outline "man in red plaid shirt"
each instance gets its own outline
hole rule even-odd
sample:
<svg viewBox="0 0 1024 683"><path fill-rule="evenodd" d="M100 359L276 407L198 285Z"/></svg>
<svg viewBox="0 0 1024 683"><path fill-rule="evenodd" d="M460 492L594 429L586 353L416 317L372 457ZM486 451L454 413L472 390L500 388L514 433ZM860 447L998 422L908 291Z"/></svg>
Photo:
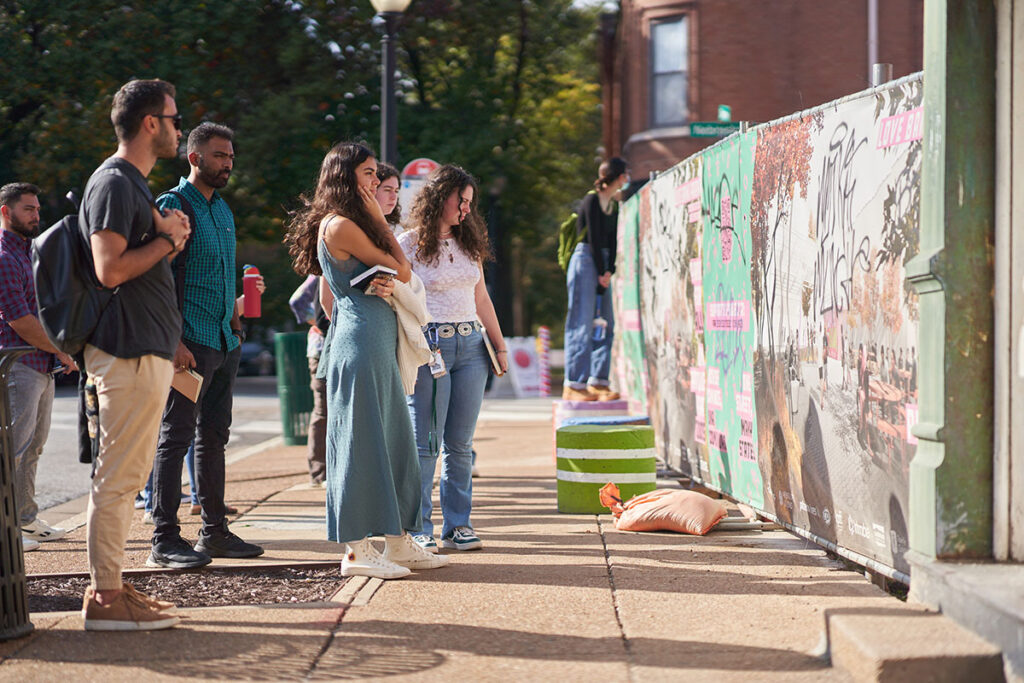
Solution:
<svg viewBox="0 0 1024 683"><path fill-rule="evenodd" d="M77 369L71 357L57 350L48 339L37 317L37 302L31 267L30 252L31 240L38 232L40 207L37 187L27 183L11 183L0 187L0 334L0 349L30 346L36 350L20 358L14 366L8 379L8 392L13 416L12 433L16 498L25 551L35 549L40 541L56 540L66 533L64 529L54 528L38 517L38 506L35 500L35 479L38 462L49 432L54 390L53 372L67 373Z"/></svg>

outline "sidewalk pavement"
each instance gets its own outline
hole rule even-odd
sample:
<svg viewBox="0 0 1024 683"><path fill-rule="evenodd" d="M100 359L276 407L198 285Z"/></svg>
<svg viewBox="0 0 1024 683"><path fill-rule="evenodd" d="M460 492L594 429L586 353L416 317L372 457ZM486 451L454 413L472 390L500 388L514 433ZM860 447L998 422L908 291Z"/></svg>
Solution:
<svg viewBox="0 0 1024 683"><path fill-rule="evenodd" d="M396 581L339 578L340 589L331 602L301 605L243 606L181 610L187 618L175 630L147 633L86 633L79 613L33 614L34 634L0 644L0 681L308 680L401 677L413 680L769 680L790 681L851 680L847 671L831 668L823 658L825 611L895 615L923 613L886 594L812 544L783 531L714 531L704 537L615 531L611 516L557 514L549 401L489 402L475 438L482 478L474 480L474 526L486 546L480 551L453 554L451 565ZM272 446L228 466L227 498L242 512L231 528L247 540L265 545L266 555L256 560L214 561L252 566L339 560L339 546L324 540L323 490L306 485L305 447ZM28 574L85 571L84 527L25 556ZM136 512L128 545L127 567L143 567L151 530ZM199 524L183 513L183 536L194 539Z"/></svg>

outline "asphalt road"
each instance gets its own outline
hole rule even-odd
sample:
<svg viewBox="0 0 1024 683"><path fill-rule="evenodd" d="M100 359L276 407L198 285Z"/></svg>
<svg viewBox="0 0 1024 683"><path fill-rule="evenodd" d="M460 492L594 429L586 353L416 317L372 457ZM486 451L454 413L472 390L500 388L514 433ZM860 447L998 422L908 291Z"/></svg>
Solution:
<svg viewBox="0 0 1024 683"><path fill-rule="evenodd" d="M59 386L56 391L50 433L37 470L36 495L40 509L44 510L88 493L91 466L78 462L77 443L77 400L74 386ZM282 434L275 376L265 377L239 377L236 382L233 410L233 422L228 450L244 448Z"/></svg>

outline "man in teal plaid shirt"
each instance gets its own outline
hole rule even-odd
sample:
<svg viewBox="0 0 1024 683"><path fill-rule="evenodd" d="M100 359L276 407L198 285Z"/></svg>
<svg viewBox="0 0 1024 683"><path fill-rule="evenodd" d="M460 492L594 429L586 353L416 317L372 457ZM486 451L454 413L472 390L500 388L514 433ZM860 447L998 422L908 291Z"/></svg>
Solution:
<svg viewBox="0 0 1024 683"><path fill-rule="evenodd" d="M165 407L153 472L153 545L147 565L182 569L204 566L214 557L246 558L263 555L262 547L244 541L228 529L225 502L225 451L231 420L233 386L239 362L243 334L235 304L235 228L233 214L217 190L228 183L234 162L233 131L225 126L204 121L190 133L187 145L190 175L157 199L161 209L181 209L192 218L193 233L188 245L174 264L178 300L183 319L183 336L173 360L176 374L191 369L203 377L197 402L172 389ZM195 437L195 472L203 524L194 547L181 537L177 517L180 500L183 459Z"/></svg>

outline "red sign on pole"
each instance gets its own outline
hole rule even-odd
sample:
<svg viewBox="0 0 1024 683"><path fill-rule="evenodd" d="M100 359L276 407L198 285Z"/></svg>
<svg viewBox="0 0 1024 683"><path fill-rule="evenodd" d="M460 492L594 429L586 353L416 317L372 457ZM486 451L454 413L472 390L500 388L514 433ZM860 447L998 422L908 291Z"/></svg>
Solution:
<svg viewBox="0 0 1024 683"><path fill-rule="evenodd" d="M432 172L440 166L437 162L428 158L418 158L406 164L401 173L403 178L426 178Z"/></svg>

